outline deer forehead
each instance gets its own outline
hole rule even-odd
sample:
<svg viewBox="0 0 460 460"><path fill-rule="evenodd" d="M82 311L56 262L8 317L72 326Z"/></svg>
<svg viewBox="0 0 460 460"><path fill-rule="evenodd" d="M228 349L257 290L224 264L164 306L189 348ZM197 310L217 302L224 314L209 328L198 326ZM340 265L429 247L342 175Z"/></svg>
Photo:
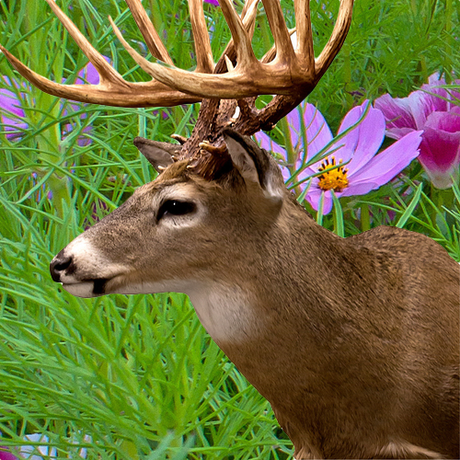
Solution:
<svg viewBox="0 0 460 460"><path fill-rule="evenodd" d="M146 185L140 188L135 192L135 196L140 200L150 204L154 209L158 209L163 203L169 200L186 201L190 201L198 204L204 202L212 196L212 187L205 187L196 181L189 178L176 178L168 180L157 180Z"/></svg>

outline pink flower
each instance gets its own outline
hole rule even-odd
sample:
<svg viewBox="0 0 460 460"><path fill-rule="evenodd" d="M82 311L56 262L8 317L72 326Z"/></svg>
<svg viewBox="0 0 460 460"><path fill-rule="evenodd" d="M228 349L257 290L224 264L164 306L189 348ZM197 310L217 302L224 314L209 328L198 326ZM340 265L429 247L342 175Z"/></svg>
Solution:
<svg viewBox="0 0 460 460"><path fill-rule="evenodd" d="M345 117L335 138L321 113L311 104L303 103L299 110L295 109L287 117L290 128L291 145L296 153L296 181L307 179L301 187L309 186L306 198L315 210L319 210L321 202L322 214L328 214L332 208L334 192L337 197L359 195L363 195L387 183L403 170L419 153L418 149L421 139L421 131L411 132L377 155L377 153L383 142L385 133L385 122L382 112L372 107L368 100L360 106L353 108ZM279 153L285 157L285 150L263 133L257 133L256 137L263 148ZM283 175L289 183L291 174L287 168L283 167ZM304 123L307 145L304 145L301 128Z"/></svg>
<svg viewBox="0 0 460 460"><path fill-rule="evenodd" d="M6 451L6 448L0 446L0 460L18 460L16 456Z"/></svg>
<svg viewBox="0 0 460 460"><path fill-rule="evenodd" d="M395 139L399 139L404 135L415 130L423 130L422 141L420 145L420 154L418 158L434 186L440 189L445 189L451 187L454 180L458 180L460 160L460 93L446 87L445 80L434 74L429 79L429 83L422 86L421 90L415 91L405 98L394 98L387 94L377 99L374 104L382 111L387 122L387 135ZM459 84L460 79L454 83Z"/></svg>

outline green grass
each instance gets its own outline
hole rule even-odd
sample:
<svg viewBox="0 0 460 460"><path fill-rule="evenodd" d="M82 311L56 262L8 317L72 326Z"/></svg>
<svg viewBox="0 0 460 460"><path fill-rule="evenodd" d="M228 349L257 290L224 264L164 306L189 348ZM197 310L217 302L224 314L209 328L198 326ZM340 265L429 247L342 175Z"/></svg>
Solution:
<svg viewBox="0 0 460 460"><path fill-rule="evenodd" d="M0 260L0 429L4 446L26 445L25 434L45 433L61 458L76 457L78 449L86 446L89 459L291 459L291 443L281 431L268 404L245 380L204 332L187 298L178 294L139 296L112 296L91 300L78 299L60 290L50 279L48 265L51 258L86 227L122 203L136 187L153 179L153 171L131 144L136 134L165 141L174 133L190 135L199 107L179 107L162 110L120 109L86 106L65 116L71 105L29 88L23 102L28 125L18 142L0 133ZM352 28L343 50L309 100L321 109L334 131L350 107L388 92L395 96L404 96L421 84L432 72L459 68L460 5L455 1L399 0L392 2L357 0ZM460 260L460 189L437 192L424 179L420 166L414 162L399 183L386 186L366 196L339 200L329 216L317 216L323 225L345 236L385 223L428 234L442 244L456 260ZM72 79L86 61L41 0L9 0L0 4L0 42L40 74ZM69 14L100 51L112 58L115 67L129 79L146 79L111 34L106 17L110 13L130 40L142 40L123 2L111 1L63 0L60 5L72 5ZM169 50L179 67L192 68L193 54L185 1L157 2L144 0L155 11L158 30L165 30ZM326 42L338 1L312 2L316 49ZM214 28L212 47L217 58L229 36L217 9L205 5ZM262 55L262 46L272 43L265 23L256 30L256 55ZM4 58L0 58L0 74L20 80ZM78 138L89 125L91 145L78 146ZM68 121L74 125L71 135L62 141L61 132ZM282 122L274 136L281 139Z"/></svg>

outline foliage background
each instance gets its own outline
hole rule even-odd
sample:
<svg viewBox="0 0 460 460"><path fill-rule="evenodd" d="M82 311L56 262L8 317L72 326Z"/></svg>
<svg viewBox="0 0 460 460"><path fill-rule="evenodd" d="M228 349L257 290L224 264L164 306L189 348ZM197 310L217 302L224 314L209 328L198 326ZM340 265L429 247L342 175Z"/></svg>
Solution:
<svg viewBox="0 0 460 460"><path fill-rule="evenodd" d="M20 132L20 140L5 136L5 126L0 133L0 252L0 428L3 446L36 445L23 439L26 434L43 433L59 458L77 457L84 446L88 459L291 459L291 445L279 428L268 403L249 385L205 333L186 297L178 294L139 296L110 296L93 300L77 299L58 288L49 278L48 261L80 232L124 201L137 187L155 177L146 160L139 157L131 142L136 135L167 141L172 133L189 135L197 115L198 106L163 109L122 109L94 106L74 106L25 86L15 90L26 113L27 126ZM334 131L349 108L387 92L402 97L423 83L435 71L445 72L448 79L459 66L460 3L453 0L356 0L352 28L341 53L309 99L323 112ZM438 240L459 261L459 190L437 193L427 183L417 162L407 170L407 179L366 196L343 200L341 212L322 219L323 225L347 236L383 223L422 232ZM87 62L42 0L10 0L0 3L0 42L37 72L57 80L72 79ZM65 0L58 2L97 47L127 79L146 80L147 76L136 67L110 31L106 15L111 14L130 41L142 51L141 38L123 1L112 0ZM195 65L185 0L144 1L178 66L188 69ZM327 41L340 3L336 0L312 0L316 53ZM219 56L230 36L217 7L205 5L212 35L214 58ZM260 20L253 43L259 57L272 41L267 24ZM21 81L4 57L0 57L0 74ZM272 135L281 143L288 125L281 121ZM282 0L289 23L293 26L292 3ZM64 139L62 132L67 122L74 127ZM78 145L79 135L87 139L87 145ZM0 78L0 85L12 89Z"/></svg>

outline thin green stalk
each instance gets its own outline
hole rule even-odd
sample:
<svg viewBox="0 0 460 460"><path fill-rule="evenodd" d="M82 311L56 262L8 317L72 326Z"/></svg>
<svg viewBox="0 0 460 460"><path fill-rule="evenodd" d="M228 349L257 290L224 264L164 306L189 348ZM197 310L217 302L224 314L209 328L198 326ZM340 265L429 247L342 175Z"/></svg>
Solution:
<svg viewBox="0 0 460 460"><path fill-rule="evenodd" d="M363 232L368 230L371 228L370 223L370 213L369 206L363 203L360 207L360 213L361 229Z"/></svg>

